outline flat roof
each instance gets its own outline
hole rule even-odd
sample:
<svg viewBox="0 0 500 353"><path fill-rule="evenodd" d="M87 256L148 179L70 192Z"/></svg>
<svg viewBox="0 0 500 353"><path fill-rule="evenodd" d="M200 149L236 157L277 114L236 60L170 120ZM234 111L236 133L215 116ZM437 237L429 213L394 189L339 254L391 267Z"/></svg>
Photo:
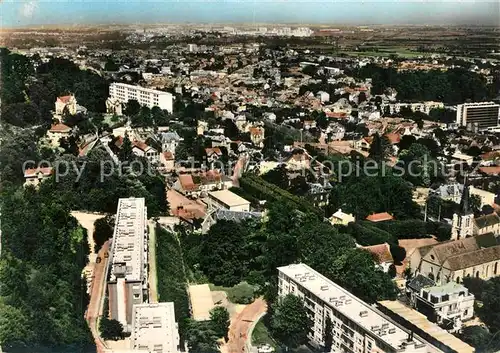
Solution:
<svg viewBox="0 0 500 353"><path fill-rule="evenodd" d="M468 289L462 285L455 282L449 282L445 284L440 286L434 286L426 288L424 289L427 291L431 294L448 294L457 293L461 291L468 293Z"/></svg>
<svg viewBox="0 0 500 353"><path fill-rule="evenodd" d="M144 263L146 259L145 251L147 246L146 227L147 211L144 198L121 198L118 202L112 245L112 252L111 273L110 282L116 281L118 272L125 271L125 281L142 281L144 277Z"/></svg>
<svg viewBox="0 0 500 353"><path fill-rule="evenodd" d="M145 304L133 305L133 311L131 344L131 349L145 350L166 353L178 353L179 338L178 329L175 319L174 302L163 302L165 303Z"/></svg>
<svg viewBox="0 0 500 353"><path fill-rule="evenodd" d="M250 202L236 194L228 190L219 190L217 191L213 191L208 193L210 197L211 197L223 203L229 207L236 206L245 205L250 204Z"/></svg>
<svg viewBox="0 0 500 353"><path fill-rule="evenodd" d="M129 84L123 83L114 82L110 84L110 88L114 86L119 87L121 87L129 89L138 89L145 92L157 94L161 95L165 95L172 96L172 94L168 92L156 90L136 85Z"/></svg>
<svg viewBox="0 0 500 353"><path fill-rule="evenodd" d="M397 350L403 342L407 342L409 331L402 328L380 312L335 283L305 264L295 264L277 268L278 270L303 287L308 290L325 303L332 308L346 316L375 337ZM428 345L426 342L415 336L413 339L417 344Z"/></svg>
<svg viewBox="0 0 500 353"><path fill-rule="evenodd" d="M192 308L193 319L197 321L205 321L210 319L210 310L215 307L210 289L208 284L202 284L198 285L190 285L188 290Z"/></svg>
<svg viewBox="0 0 500 353"><path fill-rule="evenodd" d="M457 352L464 353L474 353L475 349L448 332L437 325L431 322L422 314L417 311L406 306L398 301L385 300L378 303L422 330L438 341L449 347Z"/></svg>

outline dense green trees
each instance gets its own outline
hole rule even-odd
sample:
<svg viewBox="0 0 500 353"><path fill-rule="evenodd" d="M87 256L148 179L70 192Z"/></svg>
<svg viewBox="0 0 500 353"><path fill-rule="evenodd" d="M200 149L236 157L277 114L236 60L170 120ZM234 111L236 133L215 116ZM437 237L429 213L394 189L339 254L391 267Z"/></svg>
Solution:
<svg viewBox="0 0 500 353"><path fill-rule="evenodd" d="M227 339L230 322L230 317L229 313L225 307L217 306L210 311L210 320L212 323L213 328L218 337L223 337Z"/></svg>
<svg viewBox="0 0 500 353"><path fill-rule="evenodd" d="M118 340L123 338L123 326L118 320L110 319L103 315L99 322L99 330L103 339L108 340Z"/></svg>
<svg viewBox="0 0 500 353"><path fill-rule="evenodd" d="M94 223L94 230L93 237L95 245L94 251L97 253L104 243L113 236L114 226L114 221L113 217L108 215L108 216L101 218L97 219Z"/></svg>
<svg viewBox="0 0 500 353"><path fill-rule="evenodd" d="M90 332L84 320L84 315L88 301L85 282L81 275L81 271L88 261L89 250L85 230L79 227L77 221L70 214L67 206L30 188L24 191L4 185L1 198L2 204L2 256L0 260L0 328L0 343L5 350L14 347L28 347L32 351L57 350L70 345L74 347L74 351L81 351L92 344Z"/></svg>
<svg viewBox="0 0 500 353"><path fill-rule="evenodd" d="M217 341L219 337L214 329L211 321L203 321L199 322L195 321L189 321L187 328L187 335L188 346L189 352L196 353L219 353L219 345Z"/></svg>
<svg viewBox="0 0 500 353"><path fill-rule="evenodd" d="M280 299L274 304L273 304L271 320L271 332L273 337L288 348L296 348L299 346L308 342L307 336L312 327L312 321L308 315L302 299L296 296L290 294Z"/></svg>
<svg viewBox="0 0 500 353"><path fill-rule="evenodd" d="M461 68L455 68L444 71L437 70L425 71L411 71L399 72L394 68L384 68L372 63L359 69L356 75L362 78L372 78L373 85L372 90L372 94L382 94L387 88L392 87L398 92L398 99L406 101L425 101L429 100L440 101L450 104L462 103L469 99L473 101L480 101L491 98L492 90L489 90L484 78L478 74Z"/></svg>
<svg viewBox="0 0 500 353"><path fill-rule="evenodd" d="M481 299L483 303L483 305L480 311L481 312L480 316L483 322L489 327L491 331L496 333L500 331L500 298L498 294L500 291L500 277L494 277L487 281L486 282L483 290L481 295Z"/></svg>

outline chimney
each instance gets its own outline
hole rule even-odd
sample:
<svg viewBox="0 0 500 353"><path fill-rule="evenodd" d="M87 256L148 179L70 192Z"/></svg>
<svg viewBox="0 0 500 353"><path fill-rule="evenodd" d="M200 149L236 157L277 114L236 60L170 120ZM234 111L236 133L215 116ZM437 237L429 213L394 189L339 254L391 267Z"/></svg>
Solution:
<svg viewBox="0 0 500 353"><path fill-rule="evenodd" d="M408 342L412 342L413 340L413 331L410 331L408 334Z"/></svg>

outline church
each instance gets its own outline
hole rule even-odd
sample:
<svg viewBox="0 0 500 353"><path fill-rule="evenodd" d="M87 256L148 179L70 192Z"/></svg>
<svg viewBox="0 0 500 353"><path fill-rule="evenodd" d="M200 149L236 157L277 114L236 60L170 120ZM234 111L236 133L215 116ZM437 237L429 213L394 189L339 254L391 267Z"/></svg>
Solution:
<svg viewBox="0 0 500 353"><path fill-rule="evenodd" d="M466 184L461 200L459 212L455 213L453 217L451 240L415 249L409 256L409 264L413 273L424 275L439 284L443 284L453 281L460 283L464 277L475 277L487 280L500 274L500 236L499 232L500 218L496 213L476 218L470 208L469 197L469 188Z"/></svg>

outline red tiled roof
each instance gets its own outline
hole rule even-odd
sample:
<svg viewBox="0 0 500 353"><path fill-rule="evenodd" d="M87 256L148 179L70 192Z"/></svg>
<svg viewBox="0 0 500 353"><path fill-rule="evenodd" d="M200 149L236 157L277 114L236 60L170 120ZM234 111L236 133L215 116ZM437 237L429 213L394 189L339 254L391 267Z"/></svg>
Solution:
<svg viewBox="0 0 500 353"><path fill-rule="evenodd" d="M395 219L393 217L393 216L386 212L381 212L383 213L377 213L369 215L369 216L365 219L373 222L377 222L391 220Z"/></svg>
<svg viewBox="0 0 500 353"><path fill-rule="evenodd" d="M326 116L330 118L343 118L347 117L347 114L343 112L325 112Z"/></svg>
<svg viewBox="0 0 500 353"><path fill-rule="evenodd" d="M195 184L193 180L192 175L188 174L183 174L179 175L179 181L181 185L183 190L190 191L197 189L197 185Z"/></svg>
<svg viewBox="0 0 500 353"><path fill-rule="evenodd" d="M485 153L481 155L481 157L483 160L487 160L500 159L500 151L492 151Z"/></svg>
<svg viewBox="0 0 500 353"><path fill-rule="evenodd" d="M70 127L66 125L61 123L57 123L52 125L49 131L52 132L62 133L66 132L70 132L71 130L71 128Z"/></svg>
<svg viewBox="0 0 500 353"><path fill-rule="evenodd" d="M250 128L250 134L253 135L262 135L263 133L263 132L262 128Z"/></svg>
<svg viewBox="0 0 500 353"><path fill-rule="evenodd" d="M31 177L35 177L40 173L44 176L50 176L53 172L53 168L51 167L42 167L40 168L32 168L24 170L24 177L27 178Z"/></svg>
<svg viewBox="0 0 500 353"><path fill-rule="evenodd" d="M217 154L218 155L222 155L222 153L220 149L221 148L215 147L213 148L206 148L205 151L207 155Z"/></svg>
<svg viewBox="0 0 500 353"><path fill-rule="evenodd" d="M480 167L479 170L481 173L489 175L499 175L500 173L500 166L489 166L485 167Z"/></svg>
<svg viewBox="0 0 500 353"><path fill-rule="evenodd" d="M393 263L394 261L392 255L390 251L390 246L386 243L382 243L384 244L380 244L371 246L368 246L361 248L371 253L373 256L376 262L380 264L385 262L389 262Z"/></svg>
<svg viewBox="0 0 500 353"><path fill-rule="evenodd" d="M66 104L67 102L68 104L72 97L71 95L66 95L68 96L61 96L56 99L61 102Z"/></svg>
<svg viewBox="0 0 500 353"><path fill-rule="evenodd" d="M148 145L141 141L136 140L132 142L133 146L138 148L142 150L142 151L146 151L149 147Z"/></svg>
<svg viewBox="0 0 500 353"><path fill-rule="evenodd" d="M385 135L391 144L396 144L400 142L401 136L399 134L395 133L389 133Z"/></svg>

